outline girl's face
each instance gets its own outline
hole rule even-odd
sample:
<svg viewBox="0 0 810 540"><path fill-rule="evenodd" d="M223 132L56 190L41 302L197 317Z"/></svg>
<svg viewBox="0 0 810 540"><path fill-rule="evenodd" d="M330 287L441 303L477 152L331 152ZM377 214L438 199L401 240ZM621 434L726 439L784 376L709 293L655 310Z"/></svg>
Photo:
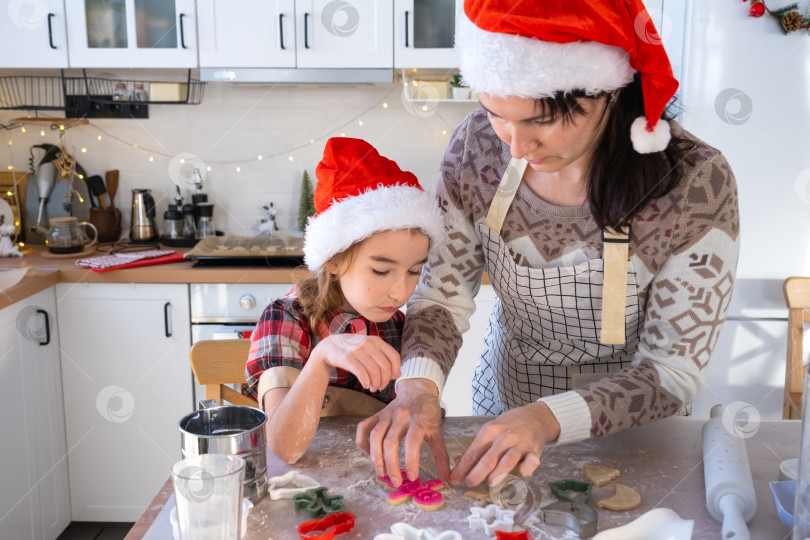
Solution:
<svg viewBox="0 0 810 540"><path fill-rule="evenodd" d="M371 321L379 323L387 321L406 303L417 285L423 266L427 260L429 245L429 237L420 231L408 230L393 230L376 233L358 245L347 267L339 268L336 264L328 268L330 272L339 276L339 281L345 302L344 309L358 314Z"/></svg>
<svg viewBox="0 0 810 540"><path fill-rule="evenodd" d="M534 98L497 97L486 94L480 94L480 103L487 112L492 126L499 138L509 145L512 158L526 158L530 167L537 172L554 173L572 164L578 168L587 169L594 151L598 144L606 121L606 97L580 99L581 112L571 112L566 119L560 112L551 120L551 115L545 114Z"/></svg>

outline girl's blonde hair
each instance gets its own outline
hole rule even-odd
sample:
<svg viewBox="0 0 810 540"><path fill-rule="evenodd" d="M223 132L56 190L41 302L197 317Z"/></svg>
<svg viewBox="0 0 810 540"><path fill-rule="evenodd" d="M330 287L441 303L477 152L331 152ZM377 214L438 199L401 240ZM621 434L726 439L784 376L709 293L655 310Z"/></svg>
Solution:
<svg viewBox="0 0 810 540"><path fill-rule="evenodd" d="M296 295L303 308L304 314L310 322L311 329L315 334L318 326L327 321L329 313L342 307L344 301L338 278L348 267L354 254L361 242L357 242L345 250L333 256L315 271L310 271L309 275L296 283ZM338 273L334 274L329 271L330 266L335 266L340 269Z"/></svg>

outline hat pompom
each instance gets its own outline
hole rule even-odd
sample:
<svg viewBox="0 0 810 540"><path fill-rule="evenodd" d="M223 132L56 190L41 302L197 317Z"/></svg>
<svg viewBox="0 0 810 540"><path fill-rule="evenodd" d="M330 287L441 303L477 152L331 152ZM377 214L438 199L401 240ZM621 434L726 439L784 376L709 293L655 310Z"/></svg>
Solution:
<svg viewBox="0 0 810 540"><path fill-rule="evenodd" d="M634 150L641 154L646 154L664 151L667 147L671 138L670 125L668 121L661 119L657 123L653 130L649 130L646 118L642 116L637 118L632 122L630 135Z"/></svg>

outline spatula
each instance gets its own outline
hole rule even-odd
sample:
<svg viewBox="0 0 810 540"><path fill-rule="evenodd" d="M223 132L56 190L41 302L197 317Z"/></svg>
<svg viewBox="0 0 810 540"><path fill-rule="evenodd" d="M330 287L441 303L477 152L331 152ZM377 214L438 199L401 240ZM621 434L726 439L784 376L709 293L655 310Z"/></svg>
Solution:
<svg viewBox="0 0 810 540"><path fill-rule="evenodd" d="M106 190L109 194L110 204L111 208L115 209L114 197L117 192L119 179L119 170L108 170L105 175L106 181Z"/></svg>

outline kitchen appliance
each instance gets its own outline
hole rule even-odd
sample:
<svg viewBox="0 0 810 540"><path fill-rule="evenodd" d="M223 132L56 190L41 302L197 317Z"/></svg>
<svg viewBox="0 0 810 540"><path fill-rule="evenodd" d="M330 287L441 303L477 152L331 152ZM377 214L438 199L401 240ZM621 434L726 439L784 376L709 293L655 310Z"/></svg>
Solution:
<svg viewBox="0 0 810 540"><path fill-rule="evenodd" d="M134 242L151 242L158 240L158 231L155 220L155 202L150 189L132 189L132 202L131 217L130 240Z"/></svg>
<svg viewBox="0 0 810 540"><path fill-rule="evenodd" d="M55 167L51 161L44 161L37 168L36 176L27 182L26 189L25 220L26 227L25 234L25 242L29 244L45 244L45 237L39 227L46 230L50 228L49 218L60 217L75 217L79 221L89 221L90 215L90 205L89 190L84 180L75 173L73 179L59 179Z"/></svg>
<svg viewBox="0 0 810 540"><path fill-rule="evenodd" d="M191 456L207 454L225 454L236 455L245 460L244 495L256 505L267 493L265 434L264 429L267 419L266 414L259 408L233 405L216 406L216 400L201 403L202 408L183 417L179 423L181 438L181 450L183 458Z"/></svg>
<svg viewBox="0 0 810 540"><path fill-rule="evenodd" d="M197 238L204 238L210 236L215 236L216 234L213 218L213 203L206 203L198 203L196 206L198 218L197 223Z"/></svg>
<svg viewBox="0 0 810 540"><path fill-rule="evenodd" d="M99 234L97 229L92 223L86 222L78 222L76 217L55 217L50 219L50 229L39 228L39 229L46 237L46 243L51 254L60 255L78 253L82 251L87 247L91 246L97 243ZM91 227L95 233L92 241L80 230L82 226Z"/></svg>

